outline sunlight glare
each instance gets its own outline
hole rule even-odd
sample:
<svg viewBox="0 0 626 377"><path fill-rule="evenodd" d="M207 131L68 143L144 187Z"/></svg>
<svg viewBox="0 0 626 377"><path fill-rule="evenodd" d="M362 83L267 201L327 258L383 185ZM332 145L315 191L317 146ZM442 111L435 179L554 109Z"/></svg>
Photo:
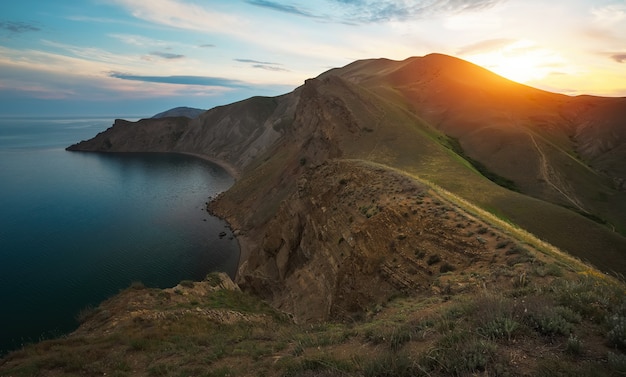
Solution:
<svg viewBox="0 0 626 377"><path fill-rule="evenodd" d="M474 63L482 66L492 71L497 74L514 81L522 83L543 79L552 73L557 67L561 67L565 61L552 51L536 46L534 42L524 40L516 42L496 50L477 54L466 57L466 59Z"/></svg>

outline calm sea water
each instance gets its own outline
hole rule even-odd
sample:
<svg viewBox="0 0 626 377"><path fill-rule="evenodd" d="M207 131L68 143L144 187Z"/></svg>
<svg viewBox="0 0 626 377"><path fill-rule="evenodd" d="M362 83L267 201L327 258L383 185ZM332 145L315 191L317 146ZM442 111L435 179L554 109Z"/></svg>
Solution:
<svg viewBox="0 0 626 377"><path fill-rule="evenodd" d="M72 143L92 137L112 124L112 119L0 119L0 354L29 342L65 333L77 327L75 317L79 311L89 305L95 305L138 280L150 287L170 287L185 279L202 279L209 272L219 270L234 274L238 262L239 250L224 222L208 214L204 209L208 197L226 189L233 183L232 178L220 167L192 157L167 154L107 154L68 152L63 149ZM219 238L219 232L227 231L227 237Z"/></svg>

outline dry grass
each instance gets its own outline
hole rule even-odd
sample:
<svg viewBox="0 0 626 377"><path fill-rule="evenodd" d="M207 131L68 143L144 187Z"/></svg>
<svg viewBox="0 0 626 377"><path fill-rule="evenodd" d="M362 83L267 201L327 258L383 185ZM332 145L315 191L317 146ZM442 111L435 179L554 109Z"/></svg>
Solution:
<svg viewBox="0 0 626 377"><path fill-rule="evenodd" d="M241 375L246 376L338 376L351 375L374 376L467 376L476 374L497 375L546 375L547 370L563 374L583 375L592 370L594 375L619 375L626 355L611 343L611 318L625 314L624 286L607 281L602 275L587 274L576 278L537 279L526 286L446 295L398 297L376 308L361 321L346 323L295 324L256 298L240 292L219 290L205 296L193 295L202 283L196 283L170 300L155 300L161 296L157 290L129 290L95 310L112 312L106 321L97 325L109 329L103 333L96 329L29 346L11 354L0 362L0 376L110 375L121 376ZM148 315L153 308L145 307L133 319L123 320L125 312L121 304L130 302L156 305L157 316ZM233 321L204 318L200 309L236 313ZM104 326L112 321L118 324L112 327ZM549 366L546 360L559 360Z"/></svg>

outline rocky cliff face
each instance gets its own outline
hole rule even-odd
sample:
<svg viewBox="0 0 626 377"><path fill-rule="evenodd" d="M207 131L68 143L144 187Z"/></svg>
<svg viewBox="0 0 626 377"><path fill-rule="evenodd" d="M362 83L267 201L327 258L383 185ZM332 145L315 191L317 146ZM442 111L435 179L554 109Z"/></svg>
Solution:
<svg viewBox="0 0 626 377"><path fill-rule="evenodd" d="M291 125L293 114L298 98L295 94L275 98L255 97L227 106L214 108L193 119L185 117L172 117L143 119L135 123L117 119L112 127L92 139L70 146L67 150L78 151L122 152L177 152L198 154L221 161L241 171L256 158L266 152L285 132Z"/></svg>
<svg viewBox="0 0 626 377"><path fill-rule="evenodd" d="M353 160L325 162L299 177L296 191L285 200L257 238L262 240L257 251L251 254L240 270L240 284L246 289L269 300L275 307L294 314L296 321L356 318L374 306L388 301L390 297L404 293L430 292L432 282L439 273L463 269L498 259L494 252L496 242L514 244L506 236L490 231L487 235L486 226L443 199L421 182L381 166Z"/></svg>

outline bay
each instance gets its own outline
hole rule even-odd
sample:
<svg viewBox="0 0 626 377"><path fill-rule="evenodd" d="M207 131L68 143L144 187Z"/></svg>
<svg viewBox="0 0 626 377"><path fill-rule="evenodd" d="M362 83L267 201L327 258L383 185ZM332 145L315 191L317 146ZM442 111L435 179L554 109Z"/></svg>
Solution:
<svg viewBox="0 0 626 377"><path fill-rule="evenodd" d="M64 151L67 145L93 136L112 124L111 118L55 119L0 119L0 303L0 354L26 343L63 334L77 327L76 314L89 305L94 306L135 282L140 282L149 287L172 287L182 280L201 280L210 271L224 271L233 276L238 263L239 248L224 222L208 214L204 206L209 197L227 189L234 180L219 166L194 157L174 154L105 154ZM228 232L226 237L219 237L220 232Z"/></svg>

